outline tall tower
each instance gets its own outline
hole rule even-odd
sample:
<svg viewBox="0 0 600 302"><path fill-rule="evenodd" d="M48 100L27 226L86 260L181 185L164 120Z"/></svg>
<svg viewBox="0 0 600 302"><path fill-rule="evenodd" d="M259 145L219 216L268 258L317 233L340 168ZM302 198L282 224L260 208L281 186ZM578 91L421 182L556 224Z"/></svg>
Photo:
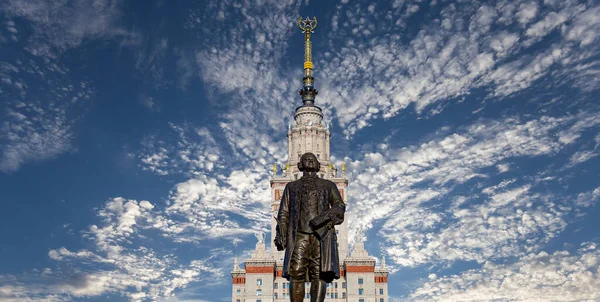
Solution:
<svg viewBox="0 0 600 302"><path fill-rule="evenodd" d="M297 166L301 155L310 151L316 155L321 165L320 176L336 183L344 201L346 202L346 191L348 182L342 170L342 175L338 175L336 166L331 162L330 145L330 138L331 134L328 126L323 121L323 114L321 108L315 105L315 101L318 91L314 88L315 80L313 76L312 47L311 35L318 24L316 18L311 20L307 18L297 22L304 35L304 75L302 79L303 87L298 92L302 99L303 104L296 108L294 117L295 123L289 126L287 135L288 145L288 158L282 170L283 174L277 174L276 169L271 181L272 193L272 216L276 217L283 190L288 182L298 179L302 175ZM336 226L339 246L339 254L342 261L348 255L348 224L345 220L341 225ZM271 251L277 251L274 242L276 221L273 217L271 225ZM283 252L279 252L276 259L282 261Z"/></svg>
<svg viewBox="0 0 600 302"><path fill-rule="evenodd" d="M274 243L277 214L283 191L287 183L300 178L302 173L297 166L301 155L309 151L316 155L321 165L319 176L335 183L348 210L347 195L348 181L345 174L345 165L341 163L341 174L331 160L330 147L330 127L323 122L322 109L314 104L318 91L314 88L315 80L313 75L312 46L311 37L317 25L317 19L300 18L297 23L304 35L304 75L302 79L303 86L298 92L302 99L302 105L296 108L294 116L294 124L288 126L287 138L288 144L288 157L286 162L280 165L281 171L276 163L273 168L273 177L270 182L272 190L270 255L266 254L264 241L260 240L251 258L244 261L245 269L240 269L237 260L232 271L233 285L232 302L289 301L289 282L282 277L284 251L277 251ZM325 301L387 302L387 270L379 268L376 272L375 259L367 255L362 243L350 258L348 252L348 221L346 218L343 223L336 226L341 273L342 277L328 285ZM377 292L380 288L385 288L385 294ZM309 289L307 295L305 301L309 301ZM385 287L381 284L374 284L385 281ZM385 279L381 278L385 274Z"/></svg>

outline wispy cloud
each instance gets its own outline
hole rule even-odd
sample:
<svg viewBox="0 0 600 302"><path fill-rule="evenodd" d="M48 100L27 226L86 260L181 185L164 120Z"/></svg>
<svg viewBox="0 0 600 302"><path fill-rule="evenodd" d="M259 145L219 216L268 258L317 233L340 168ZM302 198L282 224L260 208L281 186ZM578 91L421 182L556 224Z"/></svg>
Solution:
<svg viewBox="0 0 600 302"><path fill-rule="evenodd" d="M218 165L222 165L223 161L220 154L222 148L218 146L213 134L209 129L202 127L195 127L189 124L185 124L180 126L170 123L168 133L159 133L147 136L142 142L143 149L136 155L141 162L140 165L142 169L150 171L160 175L178 174L191 175L202 175L213 171Z"/></svg>
<svg viewBox="0 0 600 302"><path fill-rule="evenodd" d="M1 277L4 281L0 287L0 299L23 301L36 300L55 301L67 301L81 297L95 297L108 294L124 296L133 301L153 300L173 296L175 290L186 287L189 283L204 280L213 280L224 277L222 269L213 267L213 263L223 256L222 252L211 253L203 259L181 262L171 253L153 249L144 245L139 246L132 243L145 239L144 231L154 228L154 222L160 218L161 212L153 210L155 206L147 201L128 200L123 198L110 199L97 213L102 220L101 224L91 226L84 236L94 242L92 250L71 251L64 247L50 250L49 257L58 262L67 263L76 269L64 271L47 270L41 274L34 274L30 277L5 275Z"/></svg>
<svg viewBox="0 0 600 302"><path fill-rule="evenodd" d="M117 1L4 1L0 11L8 19L7 23L12 39L3 44L4 59L11 61L0 62L0 84L6 109L1 112L3 122L0 129L0 172L13 172L19 169L22 164L49 159L74 149L72 142L76 134L73 128L75 124L81 117L94 91L92 83L86 79L76 80L69 78L71 71L65 64L62 56L66 51L81 46L84 41L128 36L127 32L118 25L121 4ZM12 19L24 21L17 25Z"/></svg>
<svg viewBox="0 0 600 302"><path fill-rule="evenodd" d="M599 81L585 81L597 77L597 67L592 58L599 48L593 43L598 37L597 7L576 1L545 2L542 8L532 1L500 1L483 4L478 1L466 1L459 5L447 2L437 2L431 6L441 10L439 17L421 26L415 35L403 36L399 31L406 26L406 17L414 6L403 2L398 5L385 5L353 4L341 6L333 21L334 29L329 38L328 51L319 57L319 78L326 82L322 85L323 99L333 106L346 135L353 135L356 131L369 125L372 120L393 117L413 103L417 112L439 113L445 104L453 99L470 94L473 89L482 87L490 91L488 98L499 99L526 90L542 77L555 75L553 87L565 83L564 79L571 79L570 83L589 90ZM413 1L420 10L428 9L418 1ZM545 48L535 46L547 40Z"/></svg>
<svg viewBox="0 0 600 302"><path fill-rule="evenodd" d="M17 171L22 164L29 162L34 162L56 157L72 149L72 141L74 136L73 125L78 119L82 109L94 93L85 81L74 85L62 83L49 83L47 87L50 91L43 97L28 91L30 87L16 82L6 90L6 94L15 97L13 101L9 103L2 115L4 120L0 125L0 171L7 173ZM29 66L20 66L15 68L14 78L27 75L32 76ZM33 67L38 66L32 63Z"/></svg>
<svg viewBox="0 0 600 302"><path fill-rule="evenodd" d="M28 21L33 33L26 39L27 43L26 49L33 55L56 59L66 50L79 46L87 39L104 39L116 36L125 36L129 33L118 25L121 15L121 1L90 1L86 0L76 1L56 1L50 2L38 0L22 1L12 1L5 1L0 10L9 17L19 17Z"/></svg>
<svg viewBox="0 0 600 302"><path fill-rule="evenodd" d="M600 258L600 252L595 243L584 243L580 249L573 253L566 251L558 251L550 254L545 252L527 254L514 263L504 264L485 263L481 268L469 270L457 275L445 277L434 277L413 293L411 297L413 301L476 301L491 300L546 301L566 301L595 300L600 298L600 293L597 289L600 285L598 271L598 265Z"/></svg>
<svg viewBox="0 0 600 302"><path fill-rule="evenodd" d="M350 190L362 193L351 197L352 207L348 218L353 221L352 234L365 227L370 229L376 223L381 225L382 247L398 265L411 266L439 261L472 260L485 261L495 257L507 257L522 253L553 237L564 228L573 203L566 203L563 197L535 193L531 191L533 183L524 178L519 180L520 185L500 190L492 186L479 192L469 190L470 194L464 195L456 191L457 186L467 183L474 185L476 180L484 181L499 172L494 168L491 175L484 169L525 157L553 156L575 140L561 141L560 134L577 137L588 128L596 127L598 123L579 123L592 116L583 114L556 118L547 117L526 121L510 117L500 121L480 121L454 133L414 146L409 146L398 149L388 148L381 152L368 153L362 159L354 160L349 164ZM464 239L467 233L474 237L469 240Z"/></svg>

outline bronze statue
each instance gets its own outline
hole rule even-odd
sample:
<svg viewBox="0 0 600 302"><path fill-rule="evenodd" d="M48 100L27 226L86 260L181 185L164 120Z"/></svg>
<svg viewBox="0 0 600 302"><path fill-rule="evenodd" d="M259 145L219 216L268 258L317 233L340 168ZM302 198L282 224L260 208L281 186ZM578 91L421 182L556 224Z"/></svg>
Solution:
<svg viewBox="0 0 600 302"><path fill-rule="evenodd" d="M319 178L317 173L320 169L320 165L315 155L311 153L306 153L301 156L298 166L303 175L299 180L293 181L286 185L280 204L277 220L275 243L279 251L285 250L285 254L283 266L283 277L291 282L290 301L302 302L305 294L305 282L311 281L310 293L312 302L323 302L326 294L326 284L340 278L339 256L337 246L337 238L334 226L342 223L344 218L345 206L337 187L332 181Z"/></svg>

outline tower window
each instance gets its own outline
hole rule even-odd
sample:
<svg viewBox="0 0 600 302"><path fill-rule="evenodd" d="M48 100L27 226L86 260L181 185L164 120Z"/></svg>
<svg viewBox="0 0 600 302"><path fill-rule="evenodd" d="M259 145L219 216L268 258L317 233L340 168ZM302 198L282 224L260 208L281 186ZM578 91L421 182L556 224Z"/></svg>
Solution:
<svg viewBox="0 0 600 302"><path fill-rule="evenodd" d="M364 293L364 289L360 288L358 290L358 294L361 295L365 294Z"/></svg>
<svg viewBox="0 0 600 302"><path fill-rule="evenodd" d="M358 280L358 284L363 284L364 282L362 278L359 278Z"/></svg>
<svg viewBox="0 0 600 302"><path fill-rule="evenodd" d="M276 283L278 282L274 283L274 289L278 289L278 283Z"/></svg>
<svg viewBox="0 0 600 302"><path fill-rule="evenodd" d="M380 295L383 295L384 294L384 290L381 288L379 289Z"/></svg>
<svg viewBox="0 0 600 302"><path fill-rule="evenodd" d="M256 295L259 296L263 295L262 294L262 290L261 289L257 289L256 291Z"/></svg>
<svg viewBox="0 0 600 302"><path fill-rule="evenodd" d="M257 279L257 285L260 286L262 285L262 279Z"/></svg>

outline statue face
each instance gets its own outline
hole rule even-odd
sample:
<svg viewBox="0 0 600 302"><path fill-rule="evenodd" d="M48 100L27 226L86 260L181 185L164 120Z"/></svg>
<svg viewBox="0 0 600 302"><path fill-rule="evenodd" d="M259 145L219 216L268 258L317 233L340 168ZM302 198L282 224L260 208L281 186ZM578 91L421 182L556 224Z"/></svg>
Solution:
<svg viewBox="0 0 600 302"><path fill-rule="evenodd" d="M313 172L318 170L319 163L315 155L311 153L307 153L301 156L301 162L304 171L309 171Z"/></svg>

